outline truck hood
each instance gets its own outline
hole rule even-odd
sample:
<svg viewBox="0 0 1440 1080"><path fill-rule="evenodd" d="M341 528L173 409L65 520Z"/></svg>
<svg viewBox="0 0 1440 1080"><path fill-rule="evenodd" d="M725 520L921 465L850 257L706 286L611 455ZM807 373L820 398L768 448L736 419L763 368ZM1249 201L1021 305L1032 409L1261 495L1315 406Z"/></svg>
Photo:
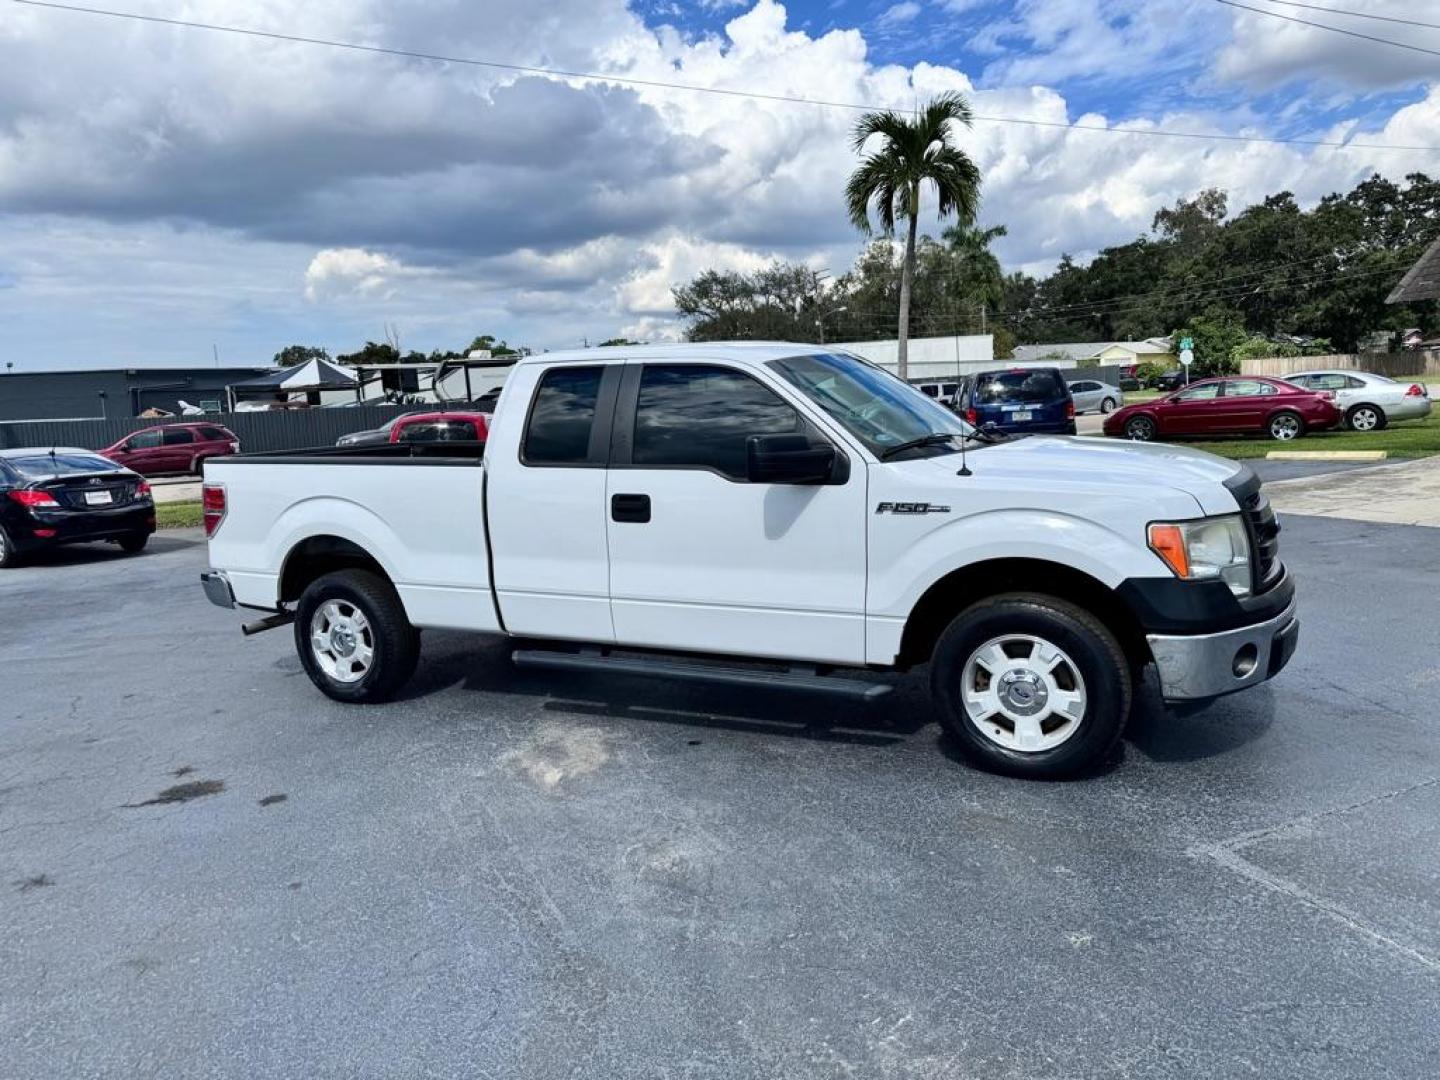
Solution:
<svg viewBox="0 0 1440 1080"><path fill-rule="evenodd" d="M1145 443L1089 437L1033 436L980 449L968 454L968 465L975 473L1037 483L1047 482L1088 489L1115 489L1131 494L1146 488L1166 488L1184 493L1195 499L1204 514L1235 513L1237 503L1223 484L1245 468L1229 460L1199 450L1171 444ZM926 459L932 463L941 463L952 473L958 466L958 454Z"/></svg>

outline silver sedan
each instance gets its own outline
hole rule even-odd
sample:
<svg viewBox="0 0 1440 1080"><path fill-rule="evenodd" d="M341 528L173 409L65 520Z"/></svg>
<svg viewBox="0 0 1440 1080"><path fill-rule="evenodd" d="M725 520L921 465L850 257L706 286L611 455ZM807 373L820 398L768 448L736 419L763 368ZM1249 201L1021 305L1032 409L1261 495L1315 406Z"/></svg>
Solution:
<svg viewBox="0 0 1440 1080"><path fill-rule="evenodd" d="M1309 390L1332 392L1343 415L1345 426L1353 430L1368 431L1385 427L1391 421L1422 419L1430 414L1432 405L1424 379L1397 381L1381 375L1357 371L1336 369L1301 372L1284 376L1285 380Z"/></svg>
<svg viewBox="0 0 1440 1080"><path fill-rule="evenodd" d="M1075 408L1076 414L1097 411L1108 414L1124 403L1124 392L1117 386L1093 379L1079 379L1068 382Z"/></svg>

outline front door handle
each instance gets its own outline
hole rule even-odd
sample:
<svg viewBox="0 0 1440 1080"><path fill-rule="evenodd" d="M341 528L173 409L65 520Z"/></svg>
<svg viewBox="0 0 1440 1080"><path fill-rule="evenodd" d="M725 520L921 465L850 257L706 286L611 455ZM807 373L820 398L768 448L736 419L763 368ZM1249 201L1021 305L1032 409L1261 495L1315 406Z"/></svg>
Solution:
<svg viewBox="0 0 1440 1080"><path fill-rule="evenodd" d="M651 502L648 494L613 494L611 501L611 516L613 521L631 523L648 523L651 519Z"/></svg>

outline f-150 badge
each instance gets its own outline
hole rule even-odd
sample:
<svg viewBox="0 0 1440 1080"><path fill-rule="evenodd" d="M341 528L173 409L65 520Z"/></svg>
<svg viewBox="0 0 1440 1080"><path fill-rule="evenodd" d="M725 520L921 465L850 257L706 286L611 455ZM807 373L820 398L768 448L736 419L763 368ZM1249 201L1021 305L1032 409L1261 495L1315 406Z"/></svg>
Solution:
<svg viewBox="0 0 1440 1080"><path fill-rule="evenodd" d="M875 513L910 514L948 513L952 511L949 506L933 504L926 502L880 502L877 506Z"/></svg>

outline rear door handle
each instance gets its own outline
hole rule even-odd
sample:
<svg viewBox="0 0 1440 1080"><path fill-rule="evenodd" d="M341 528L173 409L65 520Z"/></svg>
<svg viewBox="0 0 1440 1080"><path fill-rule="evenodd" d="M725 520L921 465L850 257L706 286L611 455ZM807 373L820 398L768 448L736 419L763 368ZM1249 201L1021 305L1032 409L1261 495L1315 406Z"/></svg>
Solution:
<svg viewBox="0 0 1440 1080"><path fill-rule="evenodd" d="M651 502L648 494L613 494L611 501L611 517L614 522L647 523L651 520Z"/></svg>

